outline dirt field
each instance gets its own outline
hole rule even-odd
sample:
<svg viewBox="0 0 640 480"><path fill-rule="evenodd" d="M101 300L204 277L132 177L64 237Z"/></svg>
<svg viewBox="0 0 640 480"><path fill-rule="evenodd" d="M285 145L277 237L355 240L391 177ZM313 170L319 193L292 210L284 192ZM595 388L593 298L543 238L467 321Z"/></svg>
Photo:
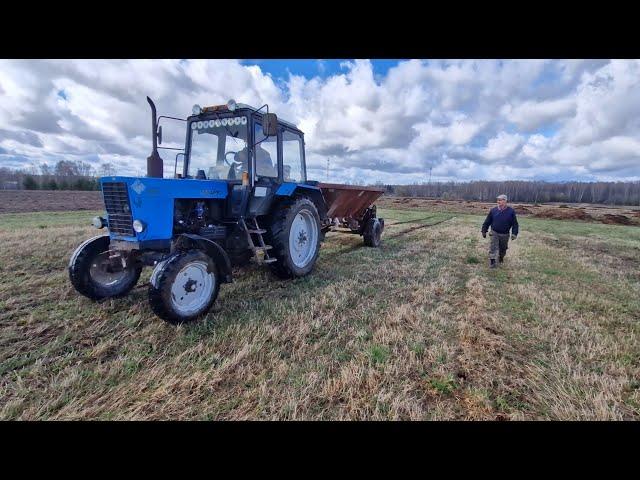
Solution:
<svg viewBox="0 0 640 480"><path fill-rule="evenodd" d="M100 191L55 191L23 190L0 190L0 213L34 212L45 211L66 211L89 210L101 210L104 208Z"/></svg>
<svg viewBox="0 0 640 480"><path fill-rule="evenodd" d="M381 249L363 248L359 236L329 234L313 275L293 281L279 281L263 268L252 267L236 271L234 284L223 286L214 310L203 321L175 328L154 317L146 302L147 269L138 287L126 298L95 304L75 293L68 281L66 267L71 252L84 239L96 233L87 224L94 212L0 214L0 419L573 419L640 419L640 231L637 227L522 217L520 238L511 243L505 265L494 271L486 267L487 242L478 235L483 215L426 211L421 206L415 211L380 209L387 222Z"/></svg>

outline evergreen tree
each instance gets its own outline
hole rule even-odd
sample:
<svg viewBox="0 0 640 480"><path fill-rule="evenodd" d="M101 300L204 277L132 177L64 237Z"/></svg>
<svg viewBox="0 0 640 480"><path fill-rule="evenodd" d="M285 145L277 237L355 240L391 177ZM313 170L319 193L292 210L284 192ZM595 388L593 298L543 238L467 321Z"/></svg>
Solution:
<svg viewBox="0 0 640 480"><path fill-rule="evenodd" d="M34 178L29 175L24 177L23 182L23 187L27 190L36 190L39 188L38 184Z"/></svg>

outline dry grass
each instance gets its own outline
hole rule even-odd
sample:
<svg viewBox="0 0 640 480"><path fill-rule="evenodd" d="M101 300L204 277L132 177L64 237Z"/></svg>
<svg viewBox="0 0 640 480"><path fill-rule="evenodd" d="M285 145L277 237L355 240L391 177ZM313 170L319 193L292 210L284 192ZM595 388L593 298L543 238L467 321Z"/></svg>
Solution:
<svg viewBox="0 0 640 480"><path fill-rule="evenodd" d="M252 266L236 272L236 282L223 286L215 310L199 323L175 328L154 317L147 306L145 287L135 289L128 298L95 304L76 294L67 281L66 263L75 246L93 233L87 225L92 213L0 215L0 419L638 419L640 415L640 228L522 218L520 239L512 243L505 266L495 272L485 266L487 243L478 234L482 217L473 215L386 210L387 225L382 249L362 248L359 236L330 234L313 275L294 281L278 281L267 271ZM432 227L415 228L449 219Z"/></svg>

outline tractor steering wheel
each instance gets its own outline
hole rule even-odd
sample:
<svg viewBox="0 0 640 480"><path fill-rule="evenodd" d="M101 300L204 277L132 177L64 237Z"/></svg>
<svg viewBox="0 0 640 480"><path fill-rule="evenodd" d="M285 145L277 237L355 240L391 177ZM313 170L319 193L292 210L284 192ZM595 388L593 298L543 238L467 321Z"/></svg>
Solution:
<svg viewBox="0 0 640 480"><path fill-rule="evenodd" d="M233 166L239 162L231 161L227 160L227 156L231 154L235 155L240 152L237 152L230 151L224 154L224 162L229 166Z"/></svg>

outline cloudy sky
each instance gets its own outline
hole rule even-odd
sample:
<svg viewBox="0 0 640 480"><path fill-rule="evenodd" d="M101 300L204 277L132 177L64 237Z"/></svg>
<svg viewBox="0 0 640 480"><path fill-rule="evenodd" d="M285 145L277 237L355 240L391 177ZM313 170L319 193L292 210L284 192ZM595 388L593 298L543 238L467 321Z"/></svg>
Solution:
<svg viewBox="0 0 640 480"><path fill-rule="evenodd" d="M193 104L208 105L224 103L230 98L256 106L268 103L272 112L298 125L305 132L309 179L327 180L327 159L330 159L329 181L406 183L426 181L432 168L432 180L517 179L567 180L640 180L640 61L576 60L453 60L8 60L0 60L0 166L25 167L66 159L87 161L96 166L109 161L119 174L144 174L150 149L150 115L145 96L153 98L160 114L186 118ZM165 146L184 144L184 123L164 124ZM173 165L174 154L160 151L167 165Z"/></svg>

